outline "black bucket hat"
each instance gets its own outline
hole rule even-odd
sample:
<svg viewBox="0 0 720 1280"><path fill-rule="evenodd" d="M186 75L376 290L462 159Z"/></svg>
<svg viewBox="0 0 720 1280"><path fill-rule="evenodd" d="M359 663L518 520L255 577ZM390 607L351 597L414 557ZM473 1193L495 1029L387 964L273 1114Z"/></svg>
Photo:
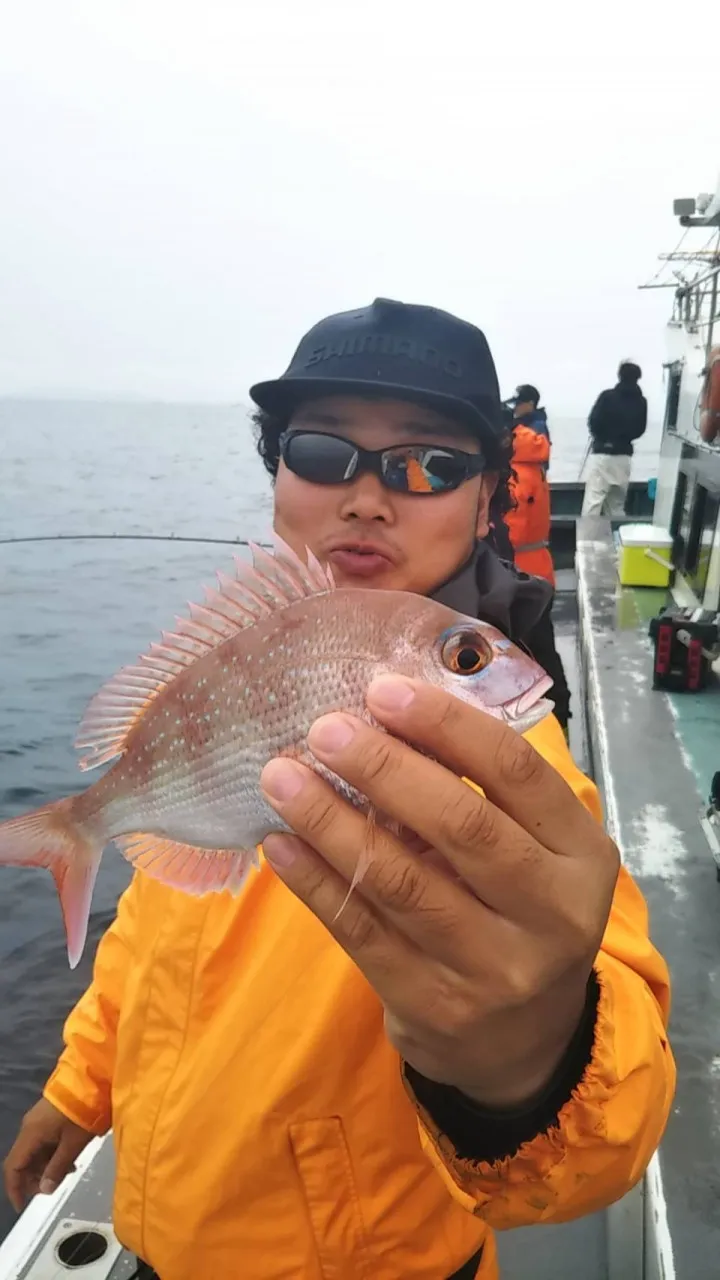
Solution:
<svg viewBox="0 0 720 1280"><path fill-rule="evenodd" d="M385 395L428 405L467 425L485 444L489 454L504 434L498 379L486 337L477 327L442 310L378 298L370 306L327 317L314 326L302 339L286 372L280 378L255 384L249 391L254 402L262 409L277 416L287 415L308 399L331 394Z"/></svg>

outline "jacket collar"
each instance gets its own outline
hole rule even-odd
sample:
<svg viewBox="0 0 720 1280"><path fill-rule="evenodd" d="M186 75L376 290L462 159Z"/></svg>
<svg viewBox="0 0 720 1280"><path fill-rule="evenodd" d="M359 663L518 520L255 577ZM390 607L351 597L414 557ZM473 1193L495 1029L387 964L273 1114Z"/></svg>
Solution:
<svg viewBox="0 0 720 1280"><path fill-rule="evenodd" d="M499 558L485 543L479 542L468 560L455 575L431 594L431 598L461 613L489 622L514 641L524 641L549 606L553 596L553 587L543 579L524 574Z"/></svg>

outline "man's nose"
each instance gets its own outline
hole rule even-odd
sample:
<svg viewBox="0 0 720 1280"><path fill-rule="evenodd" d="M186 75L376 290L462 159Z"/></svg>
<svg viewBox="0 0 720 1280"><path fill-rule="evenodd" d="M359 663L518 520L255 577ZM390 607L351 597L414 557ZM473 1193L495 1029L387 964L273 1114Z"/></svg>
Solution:
<svg viewBox="0 0 720 1280"><path fill-rule="evenodd" d="M377 520L393 524L395 517L391 494L376 475L364 472L345 489L341 502L340 513L342 518L346 520L355 519L367 521Z"/></svg>

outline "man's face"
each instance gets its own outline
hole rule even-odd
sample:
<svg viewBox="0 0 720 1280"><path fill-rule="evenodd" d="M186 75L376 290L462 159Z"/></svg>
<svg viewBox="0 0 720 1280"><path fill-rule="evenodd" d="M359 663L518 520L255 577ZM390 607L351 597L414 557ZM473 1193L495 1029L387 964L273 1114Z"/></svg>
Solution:
<svg viewBox="0 0 720 1280"><path fill-rule="evenodd" d="M525 400L523 401L518 401L514 407L514 415L515 419L519 419L527 414L533 413L536 407L534 402L531 400Z"/></svg>
<svg viewBox="0 0 720 1280"><path fill-rule="evenodd" d="M350 483L331 485L310 483L291 472L281 460L275 487L274 528L302 556L307 545L322 561L329 560L338 585L408 590L427 595L458 571L472 551L475 541L488 533L488 506L497 478L489 473L467 479L457 490L433 495L414 495L388 490L376 475L361 471ZM479 452L479 444L464 428L431 409L400 401L377 401L354 396L334 396L308 402L292 416L291 426L340 436L370 450L411 443L453 447L472 453Z"/></svg>

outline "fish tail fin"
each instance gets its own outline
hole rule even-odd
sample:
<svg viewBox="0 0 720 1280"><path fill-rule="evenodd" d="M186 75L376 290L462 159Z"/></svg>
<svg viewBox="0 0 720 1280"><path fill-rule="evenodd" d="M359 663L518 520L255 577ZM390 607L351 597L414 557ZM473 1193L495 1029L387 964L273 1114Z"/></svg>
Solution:
<svg viewBox="0 0 720 1280"><path fill-rule="evenodd" d="M348 891L334 918L333 923L337 921L345 909L352 894L364 878L373 860L374 853L375 835L377 828L377 810L371 805L366 816L365 838Z"/></svg>
<svg viewBox="0 0 720 1280"><path fill-rule="evenodd" d="M58 891L66 933L69 963L72 969L77 965L85 945L92 892L104 845L86 832L74 813L74 798L70 797L41 807L23 816L0 823L0 864L20 866L43 866L51 871Z"/></svg>

